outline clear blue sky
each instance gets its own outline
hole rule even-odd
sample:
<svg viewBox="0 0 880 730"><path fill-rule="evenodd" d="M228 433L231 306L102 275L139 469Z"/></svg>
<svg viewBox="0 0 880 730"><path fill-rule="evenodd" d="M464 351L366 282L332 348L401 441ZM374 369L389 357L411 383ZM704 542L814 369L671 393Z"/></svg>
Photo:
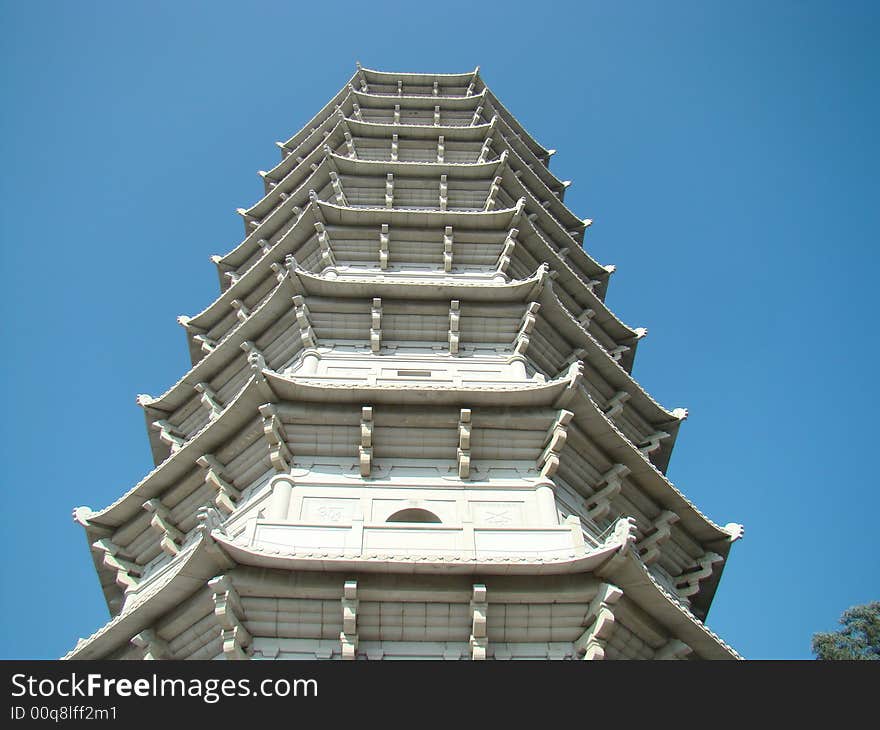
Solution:
<svg viewBox="0 0 880 730"><path fill-rule="evenodd" d="M160 394L188 368L185 338L174 317L198 312L219 293L210 254L225 253L242 239L242 223L234 211L260 198L258 171L280 159L273 142L297 131L348 80L356 61L383 70L459 72L480 64L485 81L542 144L559 150L551 166L561 178L575 180L565 200L577 215L595 219L586 247L600 262L617 264L607 302L625 322L651 330L639 349L634 375L664 406L690 408L668 471L675 484L716 522L744 522L746 538L734 547L709 617L709 625L748 658L808 658L811 633L834 628L842 610L880 597L876 319L880 98L880 4L855 2L444 3L17 2L2 0L0 155L3 164L0 266L7 290L2 326L2 596L2 657L57 658L108 619L82 530L69 517L75 505L103 508L151 469L143 414L134 402L136 393Z"/></svg>

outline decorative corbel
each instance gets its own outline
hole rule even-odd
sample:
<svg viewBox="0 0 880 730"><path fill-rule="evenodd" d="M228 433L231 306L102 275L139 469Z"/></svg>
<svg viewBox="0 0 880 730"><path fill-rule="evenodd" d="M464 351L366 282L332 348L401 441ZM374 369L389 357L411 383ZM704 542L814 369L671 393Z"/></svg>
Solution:
<svg viewBox="0 0 880 730"><path fill-rule="evenodd" d="M646 458L655 451L660 448L660 442L664 439L669 438L670 434L664 431L656 431L645 439L638 445L638 449Z"/></svg>
<svg viewBox="0 0 880 730"><path fill-rule="evenodd" d="M669 510L663 510L654 522L653 528L649 534L636 544L636 549L640 554L642 560L646 565L657 561L660 557L662 545L671 538L671 526L680 520L679 515Z"/></svg>
<svg viewBox="0 0 880 730"><path fill-rule="evenodd" d="M247 210L243 208L237 208L236 213L240 215L244 222L246 234L247 235L260 226L261 221L255 217L249 214Z"/></svg>
<svg viewBox="0 0 880 730"><path fill-rule="evenodd" d="M194 385L194 389L200 394L200 401L209 410L209 417L213 419L219 416L223 410L224 406L220 403L215 391L211 388L209 384L205 382L201 382Z"/></svg>
<svg viewBox="0 0 880 730"><path fill-rule="evenodd" d="M185 535L171 523L170 510L156 497L143 503L143 508L152 514L149 526L160 535L160 548L167 554L173 557L178 554L181 545L185 539Z"/></svg>
<svg viewBox="0 0 880 730"><path fill-rule="evenodd" d="M518 229L514 227L509 230L506 237L498 260L496 263L496 269L501 273L506 273L509 266L512 260L517 241L517 237L519 233Z"/></svg>
<svg viewBox="0 0 880 730"><path fill-rule="evenodd" d="M609 356L616 362L619 362L623 354L627 352L631 349L629 346L624 345L620 345L608 351Z"/></svg>
<svg viewBox="0 0 880 730"><path fill-rule="evenodd" d="M628 466L619 463L614 465L602 475L596 486L596 490L593 495L586 500L587 516L594 521L607 515L611 507L611 500L620 493L622 486L622 479L631 472ZM603 484L606 485L600 489Z"/></svg>
<svg viewBox="0 0 880 730"><path fill-rule="evenodd" d="M317 235L317 239L321 253L321 259L325 266L334 266L336 263L333 253L329 237L326 228L322 222L316 221L314 225Z"/></svg>
<svg viewBox="0 0 880 730"><path fill-rule="evenodd" d="M115 583L125 591L137 586L139 578L142 574L142 567L133 562L117 557L121 549L108 538L103 538L92 543L92 547L102 554L102 562L104 566L115 572Z"/></svg>
<svg viewBox="0 0 880 730"><path fill-rule="evenodd" d="M277 408L272 404L264 404L258 408L263 418L263 434L269 445L269 458L272 465L278 472L285 473L290 471L293 457L287 445L287 438L283 424L277 413Z"/></svg>
<svg viewBox="0 0 880 730"><path fill-rule="evenodd" d="M360 435L360 444L358 449L359 455L360 473L362 477L369 477L371 473L372 461L372 442L374 425L373 422L373 408L370 406L363 406L361 410Z"/></svg>
<svg viewBox="0 0 880 730"><path fill-rule="evenodd" d="M439 105L435 105L434 110L433 120L434 126L441 126L441 108Z"/></svg>
<svg viewBox="0 0 880 730"><path fill-rule="evenodd" d="M173 454L180 450L186 443L187 439L178 432L176 427L164 419L160 419L151 424L152 428L158 431L160 439L170 447L170 453Z"/></svg>
<svg viewBox="0 0 880 730"><path fill-rule="evenodd" d="M224 478L225 466L211 454L204 454L196 460L197 464L206 470L205 477L205 482L215 490L214 503L224 514L231 514L234 510L237 502L241 495L240 491Z"/></svg>
<svg viewBox="0 0 880 730"><path fill-rule="evenodd" d="M578 363L586 359L588 353L582 348L576 348L566 359L557 376L569 370L569 369L573 364Z"/></svg>
<svg viewBox="0 0 880 730"><path fill-rule="evenodd" d="M461 409L458 427L459 441L457 451L458 474L460 479L468 479L470 475L470 452L472 428L471 415L471 409Z"/></svg>
<svg viewBox="0 0 880 730"><path fill-rule="evenodd" d="M448 182L446 173L440 176L439 191L439 211L446 211L448 207Z"/></svg>
<svg viewBox="0 0 880 730"><path fill-rule="evenodd" d="M341 600L343 619L343 626L340 635L341 651L343 660L355 660L358 645L357 622L357 615L359 603L357 596L357 580L346 580L343 587L343 595Z"/></svg>
<svg viewBox="0 0 880 730"><path fill-rule="evenodd" d="M353 138L350 132L346 128L343 133L348 153L349 158L354 159L358 159L358 154L354 142Z"/></svg>
<svg viewBox="0 0 880 730"><path fill-rule="evenodd" d="M623 591L618 587L608 583L602 583L597 594L590 603L586 615L586 628L582 635L574 642L575 651L583 660L601 660L605 658L605 648L615 626L614 607L623 595Z"/></svg>
<svg viewBox="0 0 880 730"><path fill-rule="evenodd" d="M399 137L397 133L392 134L391 147L391 156L390 158L393 163L399 160Z"/></svg>
<svg viewBox="0 0 880 730"><path fill-rule="evenodd" d="M296 319L301 331L300 336L304 348L312 348L316 347L316 337L310 321L310 313L307 305L302 295L295 295L292 299L294 306Z"/></svg>
<svg viewBox="0 0 880 730"><path fill-rule="evenodd" d="M382 308L382 302L381 298L373 298L371 310L371 328L369 333L371 350L374 353L379 353L381 349L381 342L382 334L381 330Z"/></svg>
<svg viewBox="0 0 880 730"><path fill-rule="evenodd" d="M443 240L444 251L443 256L443 267L445 272L451 272L453 265L453 247L454 241L453 226L445 226Z"/></svg>
<svg viewBox="0 0 880 730"><path fill-rule="evenodd" d="M397 103L394 107L393 118L393 125L400 125L400 105Z"/></svg>
<svg viewBox="0 0 880 730"><path fill-rule="evenodd" d="M675 578L676 586L676 591L680 597L686 598L698 592L700 582L712 575L716 563L723 562L723 557L713 552L706 552L696 563L695 567L687 573L683 573Z"/></svg>
<svg viewBox="0 0 880 730"><path fill-rule="evenodd" d="M472 96L474 93L476 85L479 67L475 70L474 75L472 79L467 88L465 96Z"/></svg>
<svg viewBox="0 0 880 730"><path fill-rule="evenodd" d="M251 369L258 373L262 370L267 368L267 364L265 358L262 353L252 341L243 341L240 346L242 350L244 350L247 355L247 360Z"/></svg>
<svg viewBox="0 0 880 730"><path fill-rule="evenodd" d="M220 627L223 653L227 660L244 660L249 657L252 638L250 634L243 624L244 611L238 594L228 576L224 575L213 578L207 584L212 591L214 604L214 614Z"/></svg>
<svg viewBox="0 0 880 730"><path fill-rule="evenodd" d="M252 312L248 306L240 299L234 299L229 303L235 311L236 317L239 322L245 322Z"/></svg>
<svg viewBox="0 0 880 730"><path fill-rule="evenodd" d="M514 347L514 352L519 355L525 355L530 343L530 339L529 335L535 326L537 314L541 307L540 303L536 302L531 302L528 306L524 314L520 328L515 340Z"/></svg>
<svg viewBox="0 0 880 730"><path fill-rule="evenodd" d="M142 660L162 660L174 658L166 641L160 638L155 630L151 629L145 629L131 639L130 643L134 646L143 650Z"/></svg>
<svg viewBox="0 0 880 730"><path fill-rule="evenodd" d="M394 180L393 173L387 173L386 177L385 192L385 207L389 209L393 208L394 204Z"/></svg>
<svg viewBox="0 0 880 730"><path fill-rule="evenodd" d="M450 354L455 355L459 354L460 330L460 300L452 300L450 303L448 340L449 350Z"/></svg>
<svg viewBox="0 0 880 730"><path fill-rule="evenodd" d="M619 391L607 401L604 412L607 417L612 418L622 412L624 408L624 403L630 399L631 395L626 391Z"/></svg>
<svg viewBox="0 0 880 730"><path fill-rule="evenodd" d="M199 344L201 350L205 355L210 354L215 349L218 344L216 340L210 338L203 334L197 334L193 336L193 340Z"/></svg>
<svg viewBox="0 0 880 730"><path fill-rule="evenodd" d="M471 120L471 126L475 126L479 124L483 111L483 107L484 106L480 105L475 108L474 113Z"/></svg>
<svg viewBox="0 0 880 730"><path fill-rule="evenodd" d="M437 163L443 163L445 160L445 139L444 135L439 135L438 138L437 153L437 157L436 159Z"/></svg>
<svg viewBox="0 0 880 730"><path fill-rule="evenodd" d="M280 283L286 278L288 277L290 272L286 265L278 262L274 262L270 264L270 270L275 274L276 280Z"/></svg>
<svg viewBox="0 0 880 730"><path fill-rule="evenodd" d="M347 200L339 177L337 172L330 169L329 174L330 180L336 202L339 206L347 206ZM324 149L329 151L329 147Z"/></svg>
<svg viewBox="0 0 880 730"><path fill-rule="evenodd" d="M470 605L472 621L472 629L469 641L471 649L471 659L476 660L486 660L488 643L487 630L487 614L488 610L487 595L487 587L483 584L474 584Z"/></svg>
<svg viewBox="0 0 880 730"><path fill-rule="evenodd" d="M389 256L389 245L390 241L389 226L388 224L382 224L381 227L379 237L379 265L381 270L386 270L388 266Z"/></svg>
<svg viewBox="0 0 880 730"><path fill-rule="evenodd" d="M578 316L577 320L584 330L589 330L592 321L595 316L596 312L591 308L587 308Z"/></svg>
<svg viewBox="0 0 880 730"><path fill-rule="evenodd" d="M549 428L544 440L544 448L538 460L538 465L542 478L549 478L555 474L559 466L561 452L565 445L567 438L567 427L574 415L572 411L560 410L555 420Z"/></svg>
<svg viewBox="0 0 880 730"><path fill-rule="evenodd" d="M483 210L486 211L491 211L495 208L497 196L500 190L502 182L502 178L499 176L494 178L490 186L485 204Z"/></svg>
<svg viewBox="0 0 880 730"><path fill-rule="evenodd" d="M364 76L362 68L358 65L357 77L360 82L361 88L362 93L368 93L369 89L368 85Z"/></svg>

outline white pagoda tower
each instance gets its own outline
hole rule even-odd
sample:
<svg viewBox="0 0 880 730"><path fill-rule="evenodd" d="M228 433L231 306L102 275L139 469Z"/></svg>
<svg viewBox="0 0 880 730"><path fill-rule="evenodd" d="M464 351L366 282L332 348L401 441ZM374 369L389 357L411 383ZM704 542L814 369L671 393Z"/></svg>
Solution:
<svg viewBox="0 0 880 730"><path fill-rule="evenodd" d="M587 225L562 202L567 185L547 168L552 151L537 143L488 89L477 71L461 74L385 73L358 67L350 81L301 131L280 145L283 160L263 176L266 194L249 209L241 209L246 238L225 256L214 256L222 292L204 311L182 318L192 360L191 370L159 397L140 396L155 462L152 472L100 512L77 507L112 619L65 655L70 659L400 659L732 659L739 655L703 624L732 542L742 535L741 525L719 526L702 514L664 475L685 410L665 410L630 375L638 341L646 332L623 324L603 303L613 266L600 266L581 247Z"/></svg>

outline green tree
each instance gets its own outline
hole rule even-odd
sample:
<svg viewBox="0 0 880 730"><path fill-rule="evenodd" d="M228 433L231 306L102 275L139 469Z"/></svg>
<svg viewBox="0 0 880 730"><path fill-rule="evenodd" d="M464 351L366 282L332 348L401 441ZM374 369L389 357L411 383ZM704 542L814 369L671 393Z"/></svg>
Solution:
<svg viewBox="0 0 880 730"><path fill-rule="evenodd" d="M844 612L839 621L843 628L837 631L824 633L814 633L812 640L812 650L818 660L880 660L880 601L852 607Z"/></svg>

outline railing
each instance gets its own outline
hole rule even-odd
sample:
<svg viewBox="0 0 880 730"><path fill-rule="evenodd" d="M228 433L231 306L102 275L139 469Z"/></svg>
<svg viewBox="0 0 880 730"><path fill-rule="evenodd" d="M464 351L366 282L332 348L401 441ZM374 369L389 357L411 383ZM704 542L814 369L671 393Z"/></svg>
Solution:
<svg viewBox="0 0 880 730"><path fill-rule="evenodd" d="M572 522L560 526L528 527L454 526L429 523L364 523L358 520L336 525L255 520L249 529L251 545L281 552L310 555L314 557L347 556L377 557L381 556L448 557L453 560L477 560L493 557L569 558L584 555L585 544L579 523Z"/></svg>

